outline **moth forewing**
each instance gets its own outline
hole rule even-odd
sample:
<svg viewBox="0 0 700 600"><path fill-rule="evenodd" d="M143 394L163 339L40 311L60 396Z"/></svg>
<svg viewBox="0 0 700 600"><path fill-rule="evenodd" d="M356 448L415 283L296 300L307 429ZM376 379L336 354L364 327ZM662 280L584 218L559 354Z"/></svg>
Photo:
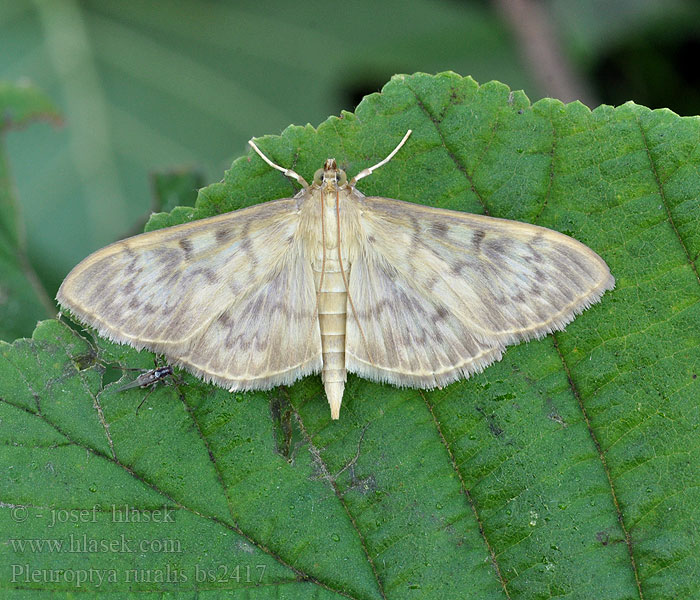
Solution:
<svg viewBox="0 0 700 600"><path fill-rule="evenodd" d="M367 242L360 259L353 264L349 290L361 319L348 315L347 346L348 369L367 378L418 387L439 387L479 370L501 357L505 345L559 330L615 284L603 260L587 247L563 234L528 224L434 208L378 197L365 198L362 226ZM360 323L369 342L370 352L359 330Z"/></svg>
<svg viewBox="0 0 700 600"><path fill-rule="evenodd" d="M331 158L316 173L310 186L300 175L269 160L251 140L250 144L268 165L303 185L295 198L277 200L179 226L142 234L99 250L73 269L61 286L57 298L62 306L109 338L163 354L168 362L231 390L267 389L320 371L334 420L339 414L347 372L398 385L425 388L439 387L483 369L501 356L506 345L561 329L615 284L605 262L588 247L560 233L534 225L435 208L379 197L365 197L353 184L390 160L409 137L410 131L385 159L349 180Z"/></svg>
<svg viewBox="0 0 700 600"><path fill-rule="evenodd" d="M315 319L312 313L315 294L310 267L304 260L303 245L297 234L300 218L297 199L282 199L190 223L142 234L99 250L75 267L63 282L56 298L72 313L110 339L162 354L170 364L180 366L205 379L232 389L263 389L294 381L301 375L320 369L320 341L301 347L296 341L313 328Z"/></svg>

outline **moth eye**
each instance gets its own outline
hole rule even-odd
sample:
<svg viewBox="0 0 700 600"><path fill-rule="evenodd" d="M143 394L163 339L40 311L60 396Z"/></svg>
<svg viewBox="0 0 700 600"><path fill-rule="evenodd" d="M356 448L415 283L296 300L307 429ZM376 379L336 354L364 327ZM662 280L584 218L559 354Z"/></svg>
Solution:
<svg viewBox="0 0 700 600"><path fill-rule="evenodd" d="M314 175L314 183L318 185L321 185L323 181L324 169L322 168L316 171Z"/></svg>
<svg viewBox="0 0 700 600"><path fill-rule="evenodd" d="M338 170L336 177L337 182L340 187L344 186L347 182L347 180L346 173L342 170Z"/></svg>

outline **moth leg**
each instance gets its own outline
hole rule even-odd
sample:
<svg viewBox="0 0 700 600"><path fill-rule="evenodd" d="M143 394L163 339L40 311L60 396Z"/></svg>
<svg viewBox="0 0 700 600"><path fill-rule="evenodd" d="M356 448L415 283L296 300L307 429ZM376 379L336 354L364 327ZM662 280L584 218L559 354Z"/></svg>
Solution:
<svg viewBox="0 0 700 600"><path fill-rule="evenodd" d="M180 386L187 386L188 384L187 382L183 380L179 374L176 374L173 370L173 372L170 376L172 380L172 384L165 383L167 384L165 385L174 385L176 388Z"/></svg>
<svg viewBox="0 0 700 600"><path fill-rule="evenodd" d="M305 189L309 188L309 184L305 180L305 179L294 171L280 166L271 161L269 158L267 158L251 139L248 143L255 151L268 165L277 170L282 172L284 175L294 179L298 181L303 187Z"/></svg>
<svg viewBox="0 0 700 600"><path fill-rule="evenodd" d="M380 162L370 167L363 170L350 180L348 184L351 187L355 185L357 181L371 174L375 170L390 161L405 143L413 131L409 129L403 138L390 154Z"/></svg>
<svg viewBox="0 0 700 600"><path fill-rule="evenodd" d="M138 415L139 410L146 400L155 389L157 385L157 382L154 382L151 386L149 391L148 392L137 407L136 411L136 415Z"/></svg>

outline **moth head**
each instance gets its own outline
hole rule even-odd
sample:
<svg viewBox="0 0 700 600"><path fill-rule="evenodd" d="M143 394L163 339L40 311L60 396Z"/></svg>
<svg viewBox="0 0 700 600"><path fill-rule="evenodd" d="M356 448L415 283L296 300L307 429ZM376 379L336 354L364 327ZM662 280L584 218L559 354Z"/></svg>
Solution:
<svg viewBox="0 0 700 600"><path fill-rule="evenodd" d="M347 177L345 172L337 167L335 159L330 158L324 163L324 167L316 171L314 175L314 185L322 188L328 191L332 191L337 188L341 188L347 184Z"/></svg>

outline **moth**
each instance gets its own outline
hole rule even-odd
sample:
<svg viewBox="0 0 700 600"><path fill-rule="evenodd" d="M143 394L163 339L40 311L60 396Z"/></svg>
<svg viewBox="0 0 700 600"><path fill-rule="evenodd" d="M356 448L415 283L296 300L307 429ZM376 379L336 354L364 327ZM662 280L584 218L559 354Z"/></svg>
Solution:
<svg viewBox="0 0 700 600"><path fill-rule="evenodd" d="M145 370L134 380L116 389L119 392L138 387L141 388L150 388L137 407L136 412L137 413L150 395L155 389L159 383L165 383L167 378L175 378L173 367L169 365L159 366L156 365L154 369Z"/></svg>
<svg viewBox="0 0 700 600"><path fill-rule="evenodd" d="M98 250L73 268L56 295L60 304L109 339L162 354L168 362L232 391L271 388L320 372L333 419L339 418L347 372L376 381L417 388L438 388L482 370L501 357L506 345L540 337L563 327L615 285L606 263L587 246L559 232L530 224L420 205L382 197L365 197L355 184L392 159L411 134L410 130L386 158L349 179L330 157L308 185L302 176L269 160L251 140L250 145L269 166L298 181L302 188L295 196L128 238Z"/></svg>

